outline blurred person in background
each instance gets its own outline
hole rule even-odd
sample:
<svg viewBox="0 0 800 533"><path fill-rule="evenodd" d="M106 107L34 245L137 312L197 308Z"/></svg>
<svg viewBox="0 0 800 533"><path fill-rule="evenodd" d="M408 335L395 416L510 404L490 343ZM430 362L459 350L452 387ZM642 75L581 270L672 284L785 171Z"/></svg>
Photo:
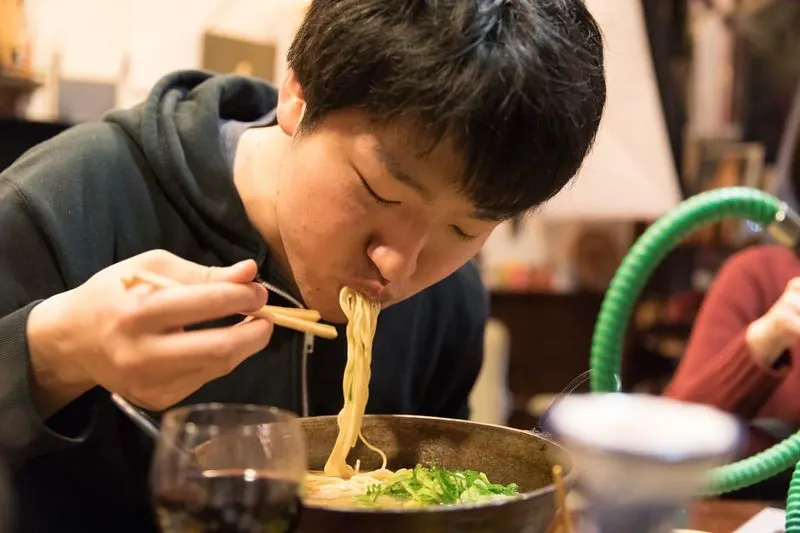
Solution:
<svg viewBox="0 0 800 533"><path fill-rule="evenodd" d="M746 457L764 450L796 432L800 427L800 299L800 258L793 250L774 245L759 245L747 248L733 255L725 262L708 290L694 324L686 350L672 379L664 392L665 396L690 402L707 404L734 414L748 422L748 430L741 457ZM743 497L784 499L791 471L743 491ZM800 145L792 151L787 167L788 193L796 202L800 184Z"/></svg>

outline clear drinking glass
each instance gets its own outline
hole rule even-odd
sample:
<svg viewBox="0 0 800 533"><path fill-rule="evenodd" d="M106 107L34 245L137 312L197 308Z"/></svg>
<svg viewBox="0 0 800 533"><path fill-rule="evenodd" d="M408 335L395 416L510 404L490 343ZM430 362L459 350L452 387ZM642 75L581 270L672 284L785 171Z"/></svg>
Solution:
<svg viewBox="0 0 800 533"><path fill-rule="evenodd" d="M160 529L166 533L290 533L296 528L300 507L300 491L307 469L306 447L303 433L294 414L273 407L225 404L203 404L173 409L164 415L151 473L153 497Z"/></svg>

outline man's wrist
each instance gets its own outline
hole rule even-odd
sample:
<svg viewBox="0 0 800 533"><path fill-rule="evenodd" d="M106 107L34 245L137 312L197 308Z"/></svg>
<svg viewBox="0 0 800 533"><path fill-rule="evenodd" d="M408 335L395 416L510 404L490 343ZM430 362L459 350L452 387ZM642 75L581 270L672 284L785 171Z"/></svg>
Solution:
<svg viewBox="0 0 800 533"><path fill-rule="evenodd" d="M26 329L31 372L30 383L30 392L35 408L42 418L46 419L95 386L75 361L68 358L65 346L69 341L64 334L62 325L63 319L67 315L59 308L64 295L57 295L40 303L32 309L28 317Z"/></svg>

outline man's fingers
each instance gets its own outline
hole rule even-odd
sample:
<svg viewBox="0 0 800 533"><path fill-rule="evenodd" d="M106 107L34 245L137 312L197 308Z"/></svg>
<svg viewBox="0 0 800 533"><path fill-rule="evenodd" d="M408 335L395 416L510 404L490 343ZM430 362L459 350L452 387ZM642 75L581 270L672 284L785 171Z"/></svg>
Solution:
<svg viewBox="0 0 800 533"><path fill-rule="evenodd" d="M246 283L254 280L258 272L257 263L252 260L246 260L227 267L208 267L206 274L206 281L223 281L233 283Z"/></svg>
<svg viewBox="0 0 800 533"><path fill-rule="evenodd" d="M152 337L146 344L146 350L151 353L165 365L182 365L189 372L201 371L205 380L210 380L230 372L248 357L263 349L269 343L274 325L263 319L256 319L233 327L215 328L174 333Z"/></svg>
<svg viewBox="0 0 800 533"><path fill-rule="evenodd" d="M233 283L246 283L254 280L258 271L257 264L251 259L242 261L233 265L225 267L211 267L192 262L164 250L153 250L137 256L132 268L142 268L173 280L182 284L194 284L218 281L225 281Z"/></svg>
<svg viewBox="0 0 800 533"><path fill-rule="evenodd" d="M190 325L218 319L237 314L244 314L260 309L267 301L267 292L263 286L254 283L242 284L213 282L200 285L186 285L155 291L133 304L128 317L131 327L138 331L164 332Z"/></svg>
<svg viewBox="0 0 800 533"><path fill-rule="evenodd" d="M129 400L139 406L152 411L160 411L170 408L193 393L212 379L205 375L209 372L202 370L183 371L177 379L173 375L168 379L161 373L155 374L146 382L146 386L129 386L119 392Z"/></svg>
<svg viewBox="0 0 800 533"><path fill-rule="evenodd" d="M247 316L241 321L234 325L233 327L240 327L254 320L258 319L258 317L254 316Z"/></svg>

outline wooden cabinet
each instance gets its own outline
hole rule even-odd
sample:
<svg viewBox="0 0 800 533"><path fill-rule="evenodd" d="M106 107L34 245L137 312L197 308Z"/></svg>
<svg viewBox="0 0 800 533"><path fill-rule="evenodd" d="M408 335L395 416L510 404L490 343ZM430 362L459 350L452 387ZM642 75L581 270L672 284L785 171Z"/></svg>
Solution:
<svg viewBox="0 0 800 533"><path fill-rule="evenodd" d="M603 297L603 293L552 294L544 293L493 292L491 296L492 316L502 321L509 330L510 338L509 371L508 385L513 397L514 410L509 420L509 425L529 429L537 423L536 419L528 414L526 408L530 399L539 394L558 393L575 377L588 369L592 334ZM582 390L589 389L587 383Z"/></svg>

